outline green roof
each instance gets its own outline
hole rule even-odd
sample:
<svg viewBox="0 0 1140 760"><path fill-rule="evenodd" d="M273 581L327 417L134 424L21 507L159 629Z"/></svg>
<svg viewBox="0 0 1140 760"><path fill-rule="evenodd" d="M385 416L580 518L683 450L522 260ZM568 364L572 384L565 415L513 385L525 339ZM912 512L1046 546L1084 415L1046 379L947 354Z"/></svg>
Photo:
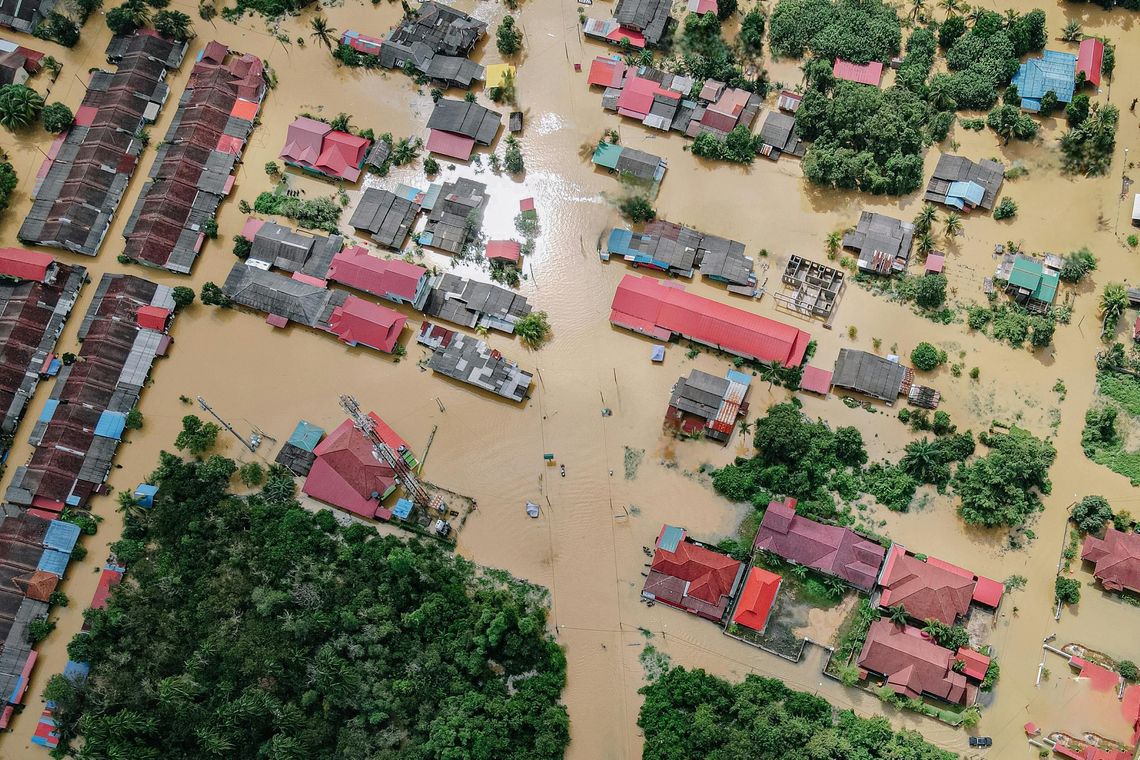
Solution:
<svg viewBox="0 0 1140 760"><path fill-rule="evenodd" d="M609 169L616 169L618 160L622 153L622 146L608 143L599 144L593 155L593 163Z"/></svg>
<svg viewBox="0 0 1140 760"><path fill-rule="evenodd" d="M1055 298L1059 283L1059 279L1057 274L1051 272L1043 273L1039 284L1033 294L1033 298L1050 305Z"/></svg>
<svg viewBox="0 0 1140 760"><path fill-rule="evenodd" d="M1018 256L1015 260L1008 281L1011 285L1031 291L1035 290L1039 287L1043 273L1043 267L1041 262L1029 258Z"/></svg>

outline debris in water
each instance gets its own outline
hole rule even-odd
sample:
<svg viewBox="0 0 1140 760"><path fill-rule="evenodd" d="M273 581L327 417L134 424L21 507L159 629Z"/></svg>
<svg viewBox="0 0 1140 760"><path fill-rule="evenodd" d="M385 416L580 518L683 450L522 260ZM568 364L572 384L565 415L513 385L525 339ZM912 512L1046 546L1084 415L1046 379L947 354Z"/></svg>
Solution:
<svg viewBox="0 0 1140 760"><path fill-rule="evenodd" d="M637 476L637 471L644 457L645 453L645 449L633 449L628 446L624 447L624 464L625 480L633 480Z"/></svg>
<svg viewBox="0 0 1140 760"><path fill-rule="evenodd" d="M528 501L526 504L526 512L529 517L533 518L537 518L540 513L539 505L533 502Z"/></svg>

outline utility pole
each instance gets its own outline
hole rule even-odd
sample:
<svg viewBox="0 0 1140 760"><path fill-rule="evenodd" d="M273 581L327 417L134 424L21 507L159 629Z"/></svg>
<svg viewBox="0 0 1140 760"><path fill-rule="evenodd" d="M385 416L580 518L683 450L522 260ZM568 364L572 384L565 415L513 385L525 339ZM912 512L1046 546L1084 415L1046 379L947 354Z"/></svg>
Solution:
<svg viewBox="0 0 1140 760"><path fill-rule="evenodd" d="M255 453L257 448L256 444L243 438L236 430L236 429L217 414L205 401L202 396L197 396L197 400L201 408L213 416L223 427L237 438L251 453ZM255 439L257 444L261 443L258 435Z"/></svg>

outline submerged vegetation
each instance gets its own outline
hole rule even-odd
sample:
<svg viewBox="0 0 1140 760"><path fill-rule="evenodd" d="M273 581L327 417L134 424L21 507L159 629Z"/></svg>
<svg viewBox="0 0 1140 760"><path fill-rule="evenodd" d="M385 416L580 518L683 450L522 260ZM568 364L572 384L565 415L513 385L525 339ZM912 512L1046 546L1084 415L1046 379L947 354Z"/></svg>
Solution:
<svg viewBox="0 0 1140 760"><path fill-rule="evenodd" d="M71 658L91 664L90 676L77 684L55 675L44 694L55 701L61 751L80 742L84 756L148 759L373 757L378 758L561 758L568 741L568 719L559 697L565 682L565 659L561 649L546 633L545 591L451 555L435 544L377 535L371 526L340 527L329 510L311 514L292 501L292 477L273 468L261 490L242 498L227 492L238 465L218 455L193 463L164 452L151 480L160 488L153 510L128 514L123 538L112 547L131 572L104 609L87 613L91 632L78 635L67 648Z"/></svg>

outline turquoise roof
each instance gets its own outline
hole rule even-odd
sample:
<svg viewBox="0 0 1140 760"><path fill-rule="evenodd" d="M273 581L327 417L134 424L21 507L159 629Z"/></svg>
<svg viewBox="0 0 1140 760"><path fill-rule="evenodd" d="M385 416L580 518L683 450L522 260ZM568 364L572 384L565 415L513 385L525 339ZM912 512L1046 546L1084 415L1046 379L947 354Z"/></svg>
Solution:
<svg viewBox="0 0 1140 760"><path fill-rule="evenodd" d="M656 546L664 551L675 552L679 544L683 540L684 534L684 530L678 527L669 525L665 525Z"/></svg>
<svg viewBox="0 0 1140 760"><path fill-rule="evenodd" d="M623 151L621 146L606 142L598 145L593 155L593 163L609 169L616 169L618 161Z"/></svg>
<svg viewBox="0 0 1140 760"><path fill-rule="evenodd" d="M325 432L323 429L304 420L300 420L287 442L305 451L312 452L320 441Z"/></svg>

